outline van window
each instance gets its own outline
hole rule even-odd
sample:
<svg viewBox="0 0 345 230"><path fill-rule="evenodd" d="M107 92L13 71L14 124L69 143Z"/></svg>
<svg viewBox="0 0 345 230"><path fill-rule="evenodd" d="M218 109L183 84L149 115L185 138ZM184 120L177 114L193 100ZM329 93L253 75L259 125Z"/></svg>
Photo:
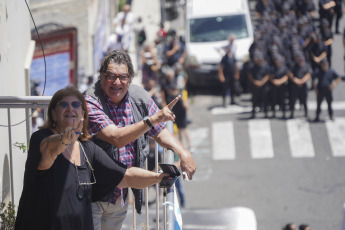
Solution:
<svg viewBox="0 0 345 230"><path fill-rule="evenodd" d="M239 15L219 16L215 17L201 18L196 18L190 19L190 42L211 42L227 40L227 39L230 34L234 34L236 37L236 39L246 38L249 36L247 26L246 19L244 13Z"/></svg>

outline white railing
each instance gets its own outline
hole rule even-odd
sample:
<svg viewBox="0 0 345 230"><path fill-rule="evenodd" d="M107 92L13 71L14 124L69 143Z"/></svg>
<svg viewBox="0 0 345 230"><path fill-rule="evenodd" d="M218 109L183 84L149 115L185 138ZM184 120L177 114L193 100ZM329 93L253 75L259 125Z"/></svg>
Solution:
<svg viewBox="0 0 345 230"><path fill-rule="evenodd" d="M49 103L51 99L51 96L23 96L19 97L13 96L0 96L0 109L7 109L8 119L7 124L9 141L8 139L10 162L10 179L11 197L12 203L14 203L13 168L13 160L12 156L13 150L12 131L12 127L20 124L25 123L26 130L26 134L27 146L28 146L31 134L31 123L32 109L40 108L44 109L44 118L46 118L46 113ZM163 209L163 224L164 230L174 230L174 213L173 208L170 208L169 205L162 205ZM25 109L25 119L18 123L12 125L11 116L11 109ZM156 203L156 230L160 229L159 222L159 213L160 209L159 198L159 187L157 183L155 187ZM164 188L164 198L163 202L169 204L174 204L174 197L173 192L174 186L168 190ZM163 154L162 162L172 164L174 163L174 153L170 150L164 149ZM145 190L145 212L146 230L150 229L149 226L148 194L148 187ZM158 173L158 145L156 142L155 157L155 168ZM136 228L136 218L135 207L133 207L133 230L137 229ZM173 132L173 123L168 121L167 127L169 131ZM147 161L145 164L147 165Z"/></svg>

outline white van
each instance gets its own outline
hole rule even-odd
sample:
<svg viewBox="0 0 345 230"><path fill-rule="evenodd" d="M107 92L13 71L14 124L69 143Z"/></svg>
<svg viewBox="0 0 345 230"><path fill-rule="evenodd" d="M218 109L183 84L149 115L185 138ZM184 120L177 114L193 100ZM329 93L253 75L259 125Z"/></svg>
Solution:
<svg viewBox="0 0 345 230"><path fill-rule="evenodd" d="M190 87L201 86L212 86L219 85L218 74L218 67L222 57L225 53L224 48L228 43L228 38L232 33L236 38L235 42L236 46L235 56L238 62L238 66L241 68L244 59L248 57L249 53L249 48L253 41L253 31L248 4L248 0L187 0L186 15L186 30L185 37L186 41L187 57L186 64L188 75L188 79Z"/></svg>

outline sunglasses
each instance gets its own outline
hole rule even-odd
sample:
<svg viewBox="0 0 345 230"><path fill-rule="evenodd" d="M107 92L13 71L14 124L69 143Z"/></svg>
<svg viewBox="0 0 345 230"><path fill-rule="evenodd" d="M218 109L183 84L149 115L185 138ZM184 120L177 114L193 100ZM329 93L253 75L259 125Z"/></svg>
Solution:
<svg viewBox="0 0 345 230"><path fill-rule="evenodd" d="M75 109L76 109L80 108L82 103L79 101L73 101L71 104L71 106L68 102L64 101L61 101L57 104L61 107L59 108L66 109L69 105Z"/></svg>
<svg viewBox="0 0 345 230"><path fill-rule="evenodd" d="M130 77L129 74L119 74L109 73L105 73L104 75L106 78L108 82L112 82L116 81L117 77L121 82L126 83L127 83Z"/></svg>

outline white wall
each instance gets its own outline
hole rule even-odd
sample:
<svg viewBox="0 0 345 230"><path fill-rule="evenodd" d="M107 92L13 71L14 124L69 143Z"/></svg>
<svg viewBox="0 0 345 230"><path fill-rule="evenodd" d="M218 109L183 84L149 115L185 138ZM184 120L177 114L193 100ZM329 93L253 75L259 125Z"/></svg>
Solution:
<svg viewBox="0 0 345 230"><path fill-rule="evenodd" d="M31 41L30 28L30 19L28 10L24 0L0 0L0 78L1 82L0 87L0 96L24 96L29 95L28 74L28 68L32 59L34 43ZM6 109L0 109L0 187L1 193L5 191L9 191L10 186L9 181L9 143L8 128L6 127L8 118ZM15 203L17 206L20 197L23 183L24 166L26 159L26 153L24 153L17 148L13 148L14 176L14 193ZM12 132L13 143L18 142L26 143L25 128L25 122L23 124L13 127ZM11 110L11 117L12 123L17 123L25 119L24 110L21 109ZM2 198L11 199L11 194L6 195L0 194Z"/></svg>

